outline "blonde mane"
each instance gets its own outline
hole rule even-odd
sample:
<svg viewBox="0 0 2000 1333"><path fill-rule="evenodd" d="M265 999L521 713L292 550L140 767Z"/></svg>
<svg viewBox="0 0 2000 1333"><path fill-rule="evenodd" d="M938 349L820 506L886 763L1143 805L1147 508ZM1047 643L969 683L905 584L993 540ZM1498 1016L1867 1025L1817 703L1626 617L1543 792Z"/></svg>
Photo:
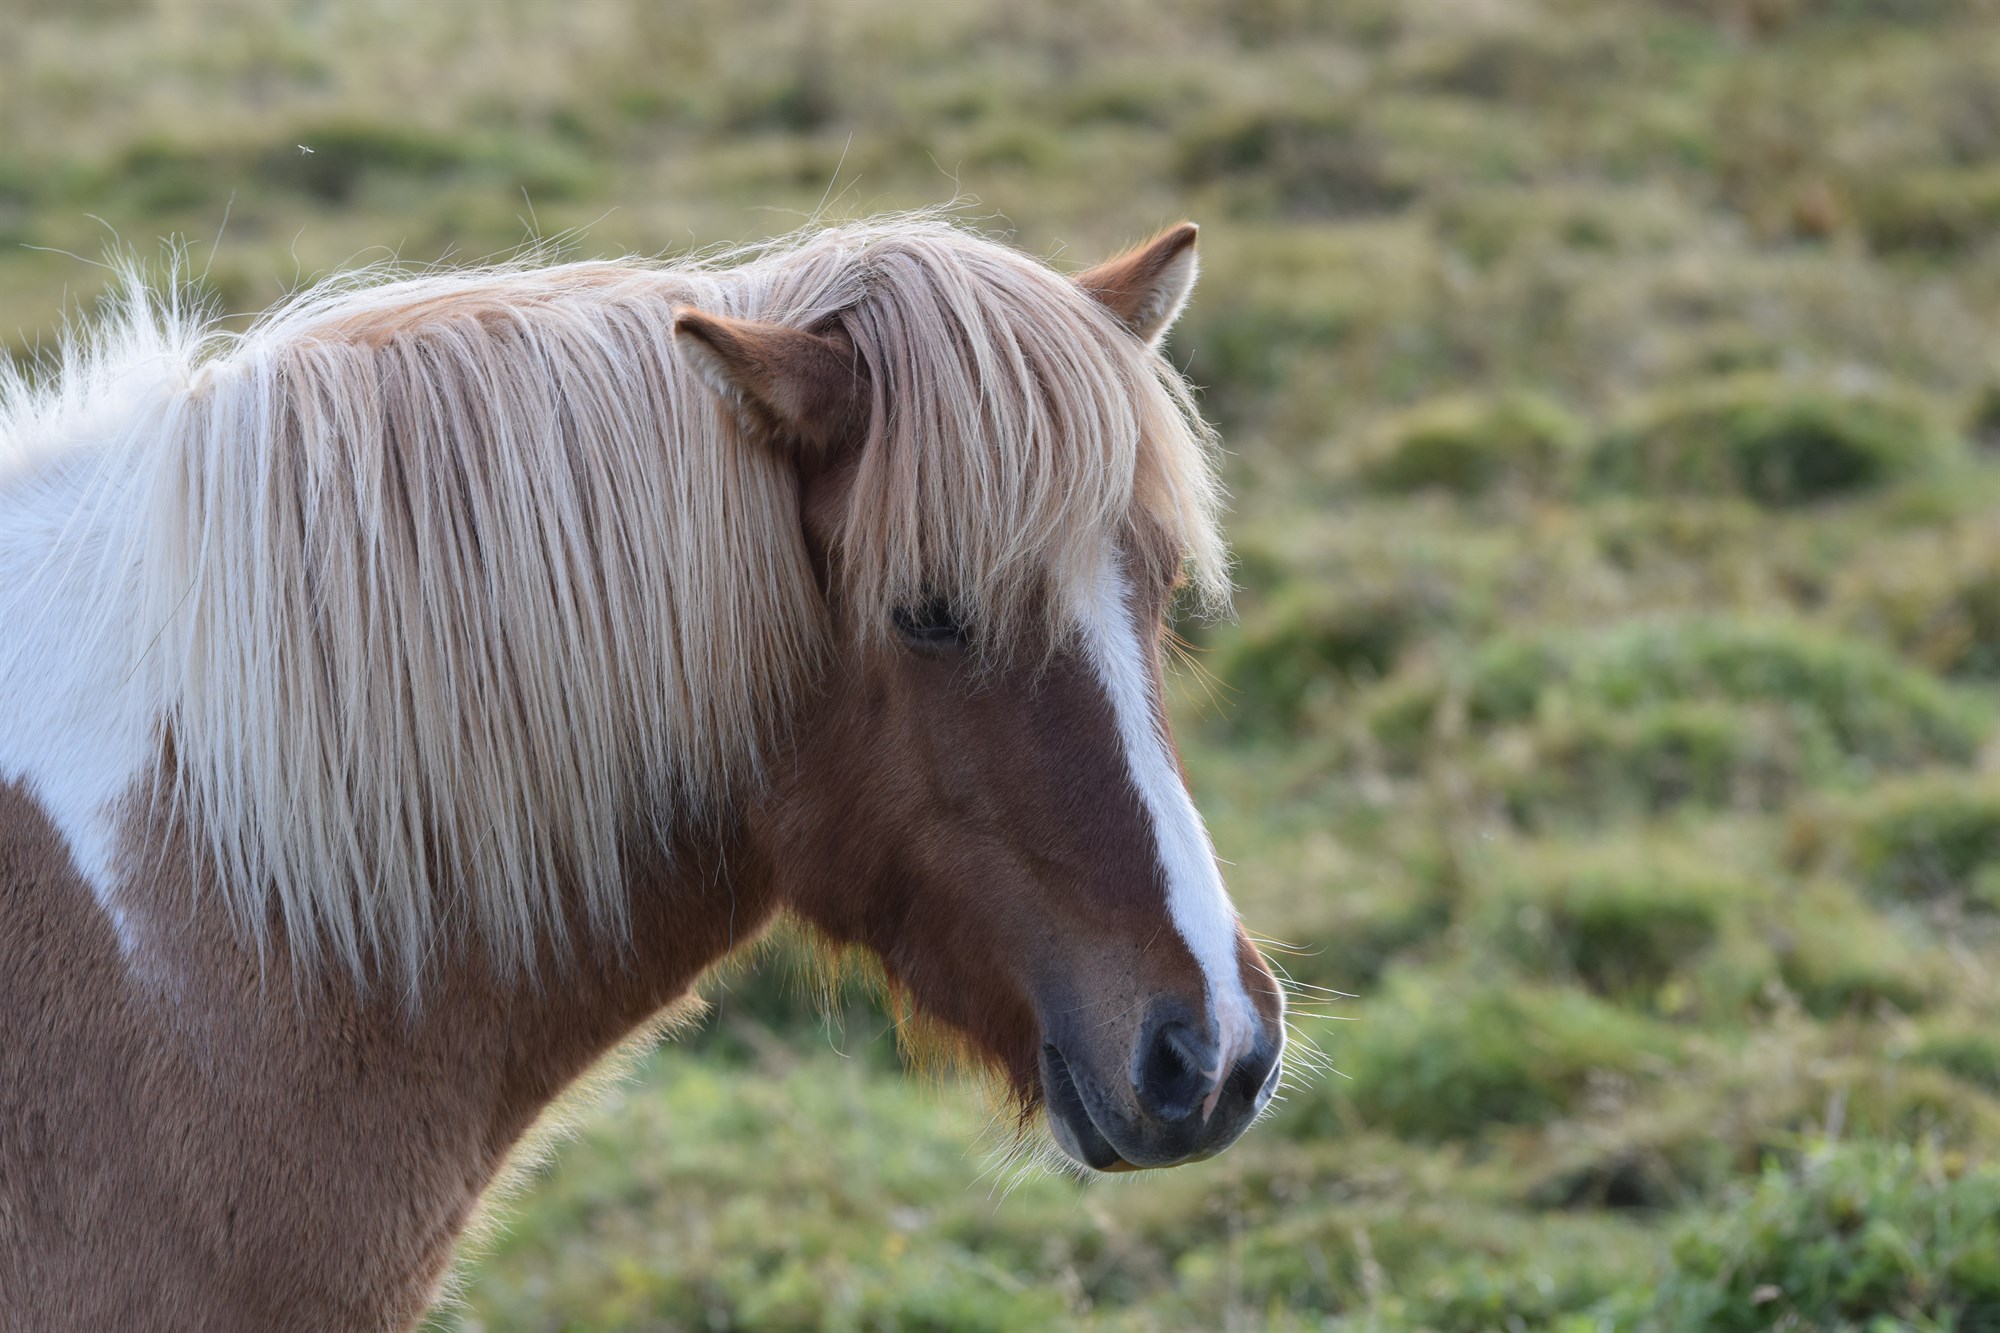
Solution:
<svg viewBox="0 0 2000 1333"><path fill-rule="evenodd" d="M462 924L480 933L502 965L519 965L563 929L568 892L600 929L620 928L626 839L715 818L755 785L790 709L830 645L820 596L798 532L796 480L781 458L745 438L675 349L675 307L798 325L836 323L851 337L874 383L875 419L835 552L841 589L874 625L913 596L943 590L992 643L1026 634L1030 618L1070 619L1111 543L1140 523L1180 544L1197 587L1214 596L1225 586L1209 440L1180 375L1048 266L935 217L901 217L808 231L762 247L674 265L599 262L338 280L295 297L239 335L174 311L173 297L131 287L117 316L66 353L67 371L47 388L0 382L0 434L13 435L143 383L117 455L139 504L137 605L103 607L135 625L135 658L159 701L172 795L191 813L236 918L262 941L275 920L300 956L401 972L413 985L439 930Z"/></svg>

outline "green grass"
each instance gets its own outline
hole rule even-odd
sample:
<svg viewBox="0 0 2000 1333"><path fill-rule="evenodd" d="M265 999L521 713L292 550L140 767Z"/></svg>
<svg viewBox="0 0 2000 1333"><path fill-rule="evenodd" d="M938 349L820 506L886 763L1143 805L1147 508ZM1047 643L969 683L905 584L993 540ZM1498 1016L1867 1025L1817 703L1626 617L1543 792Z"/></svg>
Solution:
<svg viewBox="0 0 2000 1333"><path fill-rule="evenodd" d="M1889 900L1949 900L1963 908L1991 911L2000 908L2000 798L1989 784L1960 778L1924 778L1887 787L1854 816L1852 832L1852 871L1868 889Z"/></svg>
<svg viewBox="0 0 2000 1333"><path fill-rule="evenodd" d="M1073 1185L1050 1176L1028 1178L979 1159L982 1118L867 1067L809 1047L795 1059L754 1069L667 1051L643 1065L637 1085L619 1089L595 1112L557 1180L529 1196L464 1295L471 1306L507 1310L521 1323L564 1320L581 1327L878 1328L1028 1330L1068 1316L1075 1298L1050 1280L1095 1244Z"/></svg>
<svg viewBox="0 0 2000 1333"><path fill-rule="evenodd" d="M30 3L0 19L0 339L25 356L102 285L101 250L184 235L205 288L236 315L352 261L477 258L554 237L577 253L678 252L781 232L806 217L946 202L1027 248L1076 267L1183 215L1202 222L1203 284L1169 345L1226 437L1239 618L1180 628L1199 667L1175 680L1181 748L1245 917L1314 995L1296 1019L1331 1069L1301 1071L1270 1121L1210 1164L1094 1185L1004 1168L977 1093L902 1077L879 1012L850 997L830 1032L774 965L733 980L710 1024L647 1060L508 1206L439 1329L1414 1329L1997 1328L2000 970L2000 541L2000 22L1971 0L1437 5L1200 0L1167 7L1022 3L509 6Z"/></svg>
<svg viewBox="0 0 2000 1333"><path fill-rule="evenodd" d="M1759 375L1742 375L1659 395L1599 442L1592 459L1592 471L1602 484L1652 494L1740 495L1771 507L1812 503L1882 488L1899 480L1948 467L1963 445L1941 427L1921 399L1879 391L1830 389Z"/></svg>
<svg viewBox="0 0 2000 1333"><path fill-rule="evenodd" d="M1344 1070L1351 1081L1331 1091L1360 1124L1424 1141L1474 1140L1495 1128L1546 1123L1563 1115L1583 1094L1593 1077L1646 1078L1669 1068L1677 1047L1672 1033L1571 988L1548 989L1512 975L1469 983L1448 973L1393 973L1369 1006L1366 1020L1340 1042ZM1304 1133L1323 1127L1317 1121L1305 1120Z"/></svg>
<svg viewBox="0 0 2000 1333"><path fill-rule="evenodd" d="M1582 444L1584 427L1558 403L1538 395L1514 394L1492 399L1446 398L1427 403L1387 421L1362 460L1358 480L1367 487L1390 494L1440 490L1464 496L1482 494L1501 487L1542 488L1559 479Z"/></svg>
<svg viewBox="0 0 2000 1333"><path fill-rule="evenodd" d="M1760 1330L1801 1322L1823 1329L1981 1329L2000 1323L2000 1173L1933 1152L1897 1145L1817 1153L1796 1169L1769 1168L1732 1211L1685 1226L1673 1245L1671 1265L1646 1316L1671 1329Z"/></svg>

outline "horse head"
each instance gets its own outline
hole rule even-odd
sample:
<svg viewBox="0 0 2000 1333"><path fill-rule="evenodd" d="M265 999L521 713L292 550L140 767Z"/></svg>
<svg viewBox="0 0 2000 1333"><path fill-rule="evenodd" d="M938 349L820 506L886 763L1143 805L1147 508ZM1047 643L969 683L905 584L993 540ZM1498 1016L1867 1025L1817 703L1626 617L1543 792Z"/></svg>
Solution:
<svg viewBox="0 0 2000 1333"><path fill-rule="evenodd" d="M1184 544L1146 501L1173 480L1149 475L1145 439L1125 440L1089 465L1126 469L1113 492L1129 503L1094 542L1054 542L1060 567L1039 567L1027 536L1006 606L949 550L933 549L892 577L869 578L883 498L959 486L963 504L1005 507L1035 467L1010 456L964 462L896 449L897 424L929 410L863 317L843 313L798 326L681 310L676 343L719 395L750 447L768 449L798 476L798 533L825 600L824 658L752 816L754 853L785 906L836 942L872 951L899 993L1004 1076L1025 1111L1045 1107L1056 1139L1071 1159L1097 1171L1166 1166L1207 1157L1232 1143L1267 1104L1280 1078L1282 992L1231 907L1208 836L1188 793L1163 706L1162 650L1169 605L1183 576ZM1075 357L1148 367L1193 284L1195 228L1188 224L1060 285L1066 328L1098 341ZM1058 383L1067 353L1044 338L1045 354L973 367L988 424L1014 398L1089 397Z"/></svg>

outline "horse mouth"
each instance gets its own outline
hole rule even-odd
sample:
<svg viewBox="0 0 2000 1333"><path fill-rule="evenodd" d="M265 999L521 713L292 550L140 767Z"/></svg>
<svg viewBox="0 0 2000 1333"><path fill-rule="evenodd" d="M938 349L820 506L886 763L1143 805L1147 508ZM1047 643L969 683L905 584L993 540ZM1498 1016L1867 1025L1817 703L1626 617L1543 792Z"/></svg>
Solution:
<svg viewBox="0 0 2000 1333"><path fill-rule="evenodd" d="M1042 1047L1041 1066L1045 1105L1052 1131L1059 1145L1068 1156L1093 1170L1104 1172L1122 1172L1142 1169L1123 1158L1096 1125L1067 1060L1055 1045L1047 1044Z"/></svg>

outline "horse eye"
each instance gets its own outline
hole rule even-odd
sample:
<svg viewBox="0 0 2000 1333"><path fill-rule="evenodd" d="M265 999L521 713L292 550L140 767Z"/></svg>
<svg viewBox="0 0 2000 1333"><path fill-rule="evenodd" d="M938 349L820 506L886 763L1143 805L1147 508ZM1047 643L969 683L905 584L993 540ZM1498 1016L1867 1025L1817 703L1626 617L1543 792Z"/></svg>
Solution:
<svg viewBox="0 0 2000 1333"><path fill-rule="evenodd" d="M957 618L947 600L935 598L919 604L897 608L892 615L893 625L903 638L913 643L936 646L952 646L965 644L967 637L966 628Z"/></svg>

